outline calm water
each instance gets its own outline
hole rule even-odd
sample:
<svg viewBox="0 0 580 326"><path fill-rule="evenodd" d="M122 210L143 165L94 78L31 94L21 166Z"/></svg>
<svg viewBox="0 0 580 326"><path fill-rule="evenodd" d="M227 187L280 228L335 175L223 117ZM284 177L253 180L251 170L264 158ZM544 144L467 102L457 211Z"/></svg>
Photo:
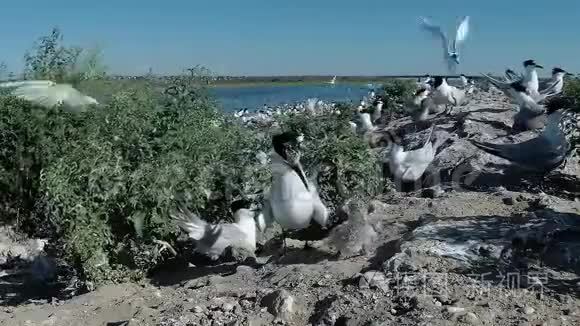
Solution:
<svg viewBox="0 0 580 326"><path fill-rule="evenodd" d="M364 96L368 94L371 85L361 84L338 84L334 85L326 84L308 84L306 85L276 86L275 85L261 86L227 87L216 87L211 90L222 105L225 111L230 111L242 108L254 109L263 107L264 105L273 106L290 103L302 102L309 98L316 98L326 102L351 101L359 101Z"/></svg>

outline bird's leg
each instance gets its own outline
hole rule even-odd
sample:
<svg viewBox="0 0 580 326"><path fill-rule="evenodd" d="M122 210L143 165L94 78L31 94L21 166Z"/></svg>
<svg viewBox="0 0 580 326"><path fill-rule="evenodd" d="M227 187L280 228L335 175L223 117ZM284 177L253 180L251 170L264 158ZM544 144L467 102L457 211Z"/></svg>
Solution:
<svg viewBox="0 0 580 326"><path fill-rule="evenodd" d="M282 233L283 249L283 255L286 255L287 251L286 234L285 230L283 229L282 228Z"/></svg>
<svg viewBox="0 0 580 326"><path fill-rule="evenodd" d="M173 247L168 243L164 241L155 239L152 241L161 247L157 249L160 254L165 250L168 250L173 256L177 256L177 253Z"/></svg>

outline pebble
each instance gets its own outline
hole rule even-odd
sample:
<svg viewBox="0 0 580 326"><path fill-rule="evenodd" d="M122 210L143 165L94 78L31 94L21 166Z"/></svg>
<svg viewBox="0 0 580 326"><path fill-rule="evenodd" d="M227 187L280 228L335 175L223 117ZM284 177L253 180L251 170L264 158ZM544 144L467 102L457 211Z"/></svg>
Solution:
<svg viewBox="0 0 580 326"><path fill-rule="evenodd" d="M436 187L426 188L422 190L421 196L424 198L428 198L432 199L437 198L442 196L445 192L440 186L434 186Z"/></svg>
<svg viewBox="0 0 580 326"><path fill-rule="evenodd" d="M233 303L229 302L225 302L222 306L222 310L225 312L229 312L233 310L235 306Z"/></svg>
<svg viewBox="0 0 580 326"><path fill-rule="evenodd" d="M446 308L447 312L454 314L455 313L461 313L465 311L465 308L459 307L458 307L451 306Z"/></svg>
<svg viewBox="0 0 580 326"><path fill-rule="evenodd" d="M288 321L296 311L296 307L294 297L287 291L283 289L281 290L277 290L270 293L263 298L261 302L261 306L266 307L268 312L269 312L277 318L282 319Z"/></svg>
<svg viewBox="0 0 580 326"><path fill-rule="evenodd" d="M389 282L387 278L383 272L377 271L369 271L360 276L359 281L359 288L363 289L374 288L380 289L384 292L389 292Z"/></svg>
<svg viewBox="0 0 580 326"><path fill-rule="evenodd" d="M505 205L507 205L511 206L515 204L515 201L513 197L504 197L502 200Z"/></svg>
<svg viewBox="0 0 580 326"><path fill-rule="evenodd" d="M253 306L252 302L251 302L247 300L240 300L240 302L239 303L242 308L247 309L251 308Z"/></svg>
<svg viewBox="0 0 580 326"><path fill-rule="evenodd" d="M240 265L236 267L236 272L239 273L253 273L254 271L255 270L251 267L246 265Z"/></svg>
<svg viewBox="0 0 580 326"><path fill-rule="evenodd" d="M205 310L203 308L199 306L196 306L191 310L195 313L201 313Z"/></svg>
<svg viewBox="0 0 580 326"><path fill-rule="evenodd" d="M473 313L473 312L469 312L462 316L461 320L466 323L472 325L476 325L480 324L480 321L476 314Z"/></svg>
<svg viewBox="0 0 580 326"><path fill-rule="evenodd" d="M535 309L531 307L527 306L524 309L524 313L528 315L533 314L535 311Z"/></svg>

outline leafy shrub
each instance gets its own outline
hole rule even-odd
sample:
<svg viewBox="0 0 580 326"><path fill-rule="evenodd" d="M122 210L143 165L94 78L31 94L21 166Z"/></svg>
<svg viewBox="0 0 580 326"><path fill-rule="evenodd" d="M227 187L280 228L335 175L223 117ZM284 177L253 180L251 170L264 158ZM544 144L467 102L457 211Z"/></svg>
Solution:
<svg viewBox="0 0 580 326"><path fill-rule="evenodd" d="M255 154L258 149L264 149L264 141L252 131L236 124L227 122L223 115L215 111L213 102L204 100L202 89L188 85L188 89L168 98L156 98L145 89L121 92L115 95L108 105L81 115L55 110L47 110L10 97L0 98L0 129L2 133L0 157L0 185L5 205L2 215L15 220L18 215L22 229L50 238L59 253L89 280L99 282L105 280L119 281L131 277L141 277L161 259L155 240L175 241L177 229L169 219L169 211L174 208L177 201L183 202L210 222L230 219L229 204L240 196L261 190L270 177L268 168L258 164ZM197 94L188 102L185 94Z"/></svg>
<svg viewBox="0 0 580 326"><path fill-rule="evenodd" d="M4 205L0 208L0 213L6 223L16 219L22 215L24 218L18 219L22 228L39 236L47 236L46 224L39 223L33 214L35 204L39 195L42 169L52 161L61 156L63 152L63 145L77 135L77 129L83 118L55 110L46 110L21 100L11 97L1 96L0 102L0 199Z"/></svg>
<svg viewBox="0 0 580 326"><path fill-rule="evenodd" d="M576 99L579 104L580 102L580 78L576 77L572 78L570 78L566 80L564 84L564 88L563 92L565 96L570 96Z"/></svg>
<svg viewBox="0 0 580 326"><path fill-rule="evenodd" d="M387 110L391 110L397 112L401 112L403 106L407 101L411 99L415 91L416 87L412 80L404 79L392 79L383 84L382 90L377 94L382 97L385 101L384 106Z"/></svg>
<svg viewBox="0 0 580 326"><path fill-rule="evenodd" d="M85 50L79 47L70 47L63 45L63 36L58 28L53 28L50 34L46 36L40 37L31 50L25 54L24 58L25 62L25 78L36 80L51 80L56 82L78 84L81 80L100 79L104 77L106 72L106 67L103 63L102 52L101 48L95 47L91 49Z"/></svg>
<svg viewBox="0 0 580 326"><path fill-rule="evenodd" d="M314 116L306 114L286 116L281 122L281 128L285 130L293 130L303 133L305 137L302 161L306 171L310 171L309 176L315 176L321 197L332 211L341 206L348 200L354 198L362 200L374 197L382 190L382 180L379 161L375 153L371 151L366 141L352 132L349 122L350 115L346 114L337 115L331 112L327 112L320 115Z"/></svg>
<svg viewBox="0 0 580 326"><path fill-rule="evenodd" d="M203 103L196 99L187 103L168 103L168 107L160 108L141 94L122 93L117 95L109 105L101 110L89 113L86 117L87 122L78 132L83 136L66 144L63 155L47 169L42 187L48 215L53 216L61 232L68 259L80 265L90 279L122 279L129 269L141 274L154 266L161 258L154 245L155 239L174 240L177 230L168 218L170 210L174 209L176 201L183 202L211 222L229 219L228 207L231 201L244 194L259 191L269 176L265 168L258 168L254 154L259 145L254 134L249 130L233 124L225 125L222 116L214 110L210 103Z"/></svg>
<svg viewBox="0 0 580 326"><path fill-rule="evenodd" d="M179 232L168 216L178 202L184 204L210 222L232 219L228 208L232 201L261 191L270 183L270 168L259 163L256 157L258 151L269 151L272 131L246 128L216 110L216 104L203 86L213 80L201 66L190 69L191 75L176 77L164 92L157 85L144 81L110 95L112 88L117 89L118 84L97 80L80 83L81 89L89 89L111 97L107 104L82 114L42 108L9 96L0 96L0 185L1 215L6 222L17 220L21 229L37 236L48 238L53 250L75 268L85 280L94 282L117 281L141 277L163 259L156 240L162 240L174 244ZM320 170L317 180L323 200L333 208L352 197L369 198L380 192L381 182L378 161L365 142L351 132L347 114L337 115L327 113L319 116L296 115L283 118L280 122L282 129L293 129L304 133L306 138L303 162L309 170ZM42 38L36 45L33 53L26 56L26 71L29 78L63 81L79 80L78 62L80 49L63 47L61 33L56 28L50 36ZM95 55L87 65L98 71L99 56Z"/></svg>

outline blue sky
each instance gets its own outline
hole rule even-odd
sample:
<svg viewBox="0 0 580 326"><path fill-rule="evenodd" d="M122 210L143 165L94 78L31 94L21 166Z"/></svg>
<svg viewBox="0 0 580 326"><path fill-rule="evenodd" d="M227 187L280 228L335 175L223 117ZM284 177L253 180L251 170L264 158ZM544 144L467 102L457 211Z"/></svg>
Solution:
<svg viewBox="0 0 580 326"><path fill-rule="evenodd" d="M549 68L558 65L572 72L580 72L580 0L527 1L503 0L462 1L458 0L417 1L374 0L360 1L319 0L297 0L289 1L261 0L161 1L145 0L107 1L32 0L28 1L10 1L3 4L0 26L2 45L0 57L14 71L21 71L23 54L39 36L48 34L52 26L60 26L67 44L87 47L97 44L103 44L106 63L113 73L143 74L152 66L155 73L175 73L195 64L202 64L218 74L251 75L324 74L359 75L440 73L444 71L440 43L427 37L418 27L418 16L426 15L452 35L462 15L471 15L471 32L464 48L461 72L503 71L507 65L520 69L522 60L532 58Z"/></svg>

